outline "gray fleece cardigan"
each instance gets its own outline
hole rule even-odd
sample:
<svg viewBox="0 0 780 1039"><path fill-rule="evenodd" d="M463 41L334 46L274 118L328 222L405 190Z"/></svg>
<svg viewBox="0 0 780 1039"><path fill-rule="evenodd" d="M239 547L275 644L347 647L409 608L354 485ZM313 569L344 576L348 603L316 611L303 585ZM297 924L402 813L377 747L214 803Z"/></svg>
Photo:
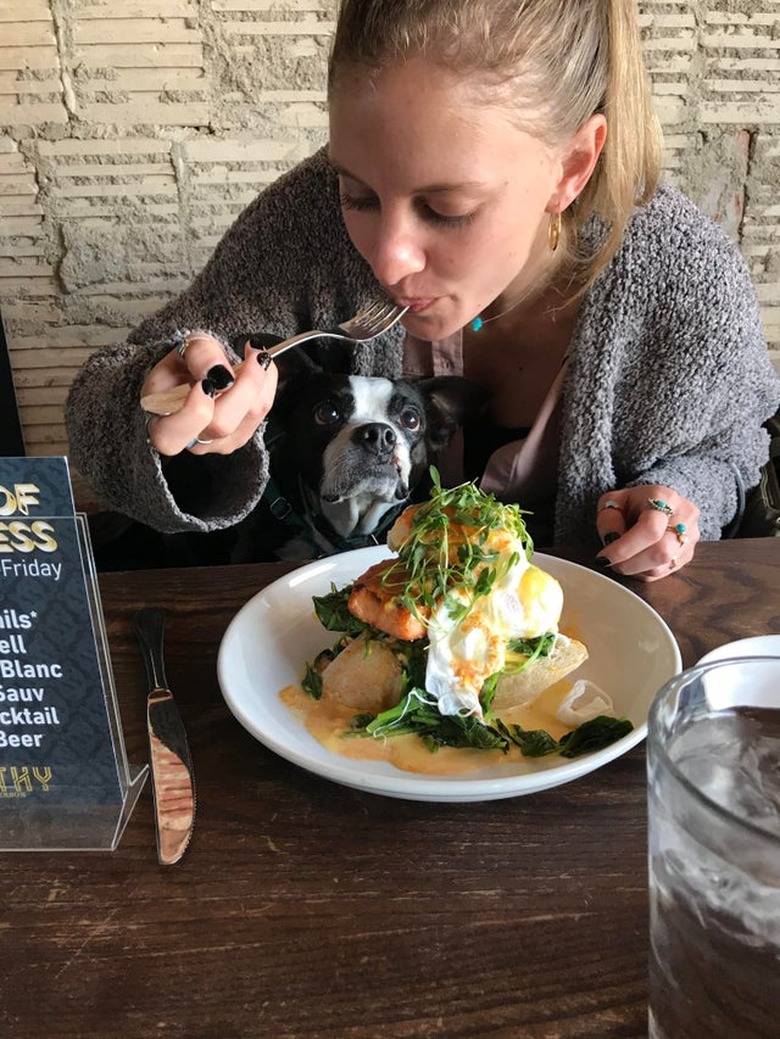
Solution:
<svg viewBox="0 0 780 1039"><path fill-rule="evenodd" d="M555 530L556 544L582 544L595 540L595 504L605 490L643 483L666 484L699 505L702 537L716 540L738 511L739 487L754 487L768 454L768 434L760 427L780 405L780 382L769 361L754 290L741 255L725 234L674 188L664 187L630 221L622 247L585 298L573 340L563 398ZM336 180L322 150L279 179L250 204L224 236L204 270L185 292L135 330L126 344L98 351L88 359L74 382L65 410L72 462L109 506L162 531L211 530L236 524L257 505L267 480L268 462L262 427L248 445L230 455L197 458L210 493L207 502L185 512L176 502L159 455L148 443L139 398L144 376L186 330L209 329L226 344L239 335L261 331L287 336L306 329L334 327L380 291L370 269L349 241L342 222ZM398 325L383 337L353 350L356 373L394 377L401 374L404 330Z"/></svg>

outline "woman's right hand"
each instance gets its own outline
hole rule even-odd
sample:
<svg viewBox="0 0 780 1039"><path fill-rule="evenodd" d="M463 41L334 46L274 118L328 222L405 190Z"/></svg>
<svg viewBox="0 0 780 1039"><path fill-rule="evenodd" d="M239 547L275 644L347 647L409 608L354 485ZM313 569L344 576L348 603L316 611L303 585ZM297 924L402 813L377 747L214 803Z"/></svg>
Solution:
<svg viewBox="0 0 780 1039"><path fill-rule="evenodd" d="M268 414L276 392L277 370L264 351L245 345L243 363L233 367L219 341L207 334L194 332L187 336L183 356L178 349L171 350L149 373L142 387L142 398L155 394L190 387L179 409L168 414L151 414L147 424L149 441L161 455L173 456L186 449L195 454L229 454L247 443Z"/></svg>

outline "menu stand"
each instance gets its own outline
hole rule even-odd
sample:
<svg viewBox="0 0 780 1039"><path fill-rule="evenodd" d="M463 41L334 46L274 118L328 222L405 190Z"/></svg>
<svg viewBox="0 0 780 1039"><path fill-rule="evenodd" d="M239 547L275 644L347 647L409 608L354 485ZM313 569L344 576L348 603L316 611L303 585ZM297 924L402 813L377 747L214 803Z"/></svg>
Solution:
<svg viewBox="0 0 780 1039"><path fill-rule="evenodd" d="M65 459L1 458L0 463L0 851L42 851L115 850L148 775L148 765L132 766L127 759L86 516L81 513L47 511L51 504L63 505L63 475L71 495Z"/></svg>

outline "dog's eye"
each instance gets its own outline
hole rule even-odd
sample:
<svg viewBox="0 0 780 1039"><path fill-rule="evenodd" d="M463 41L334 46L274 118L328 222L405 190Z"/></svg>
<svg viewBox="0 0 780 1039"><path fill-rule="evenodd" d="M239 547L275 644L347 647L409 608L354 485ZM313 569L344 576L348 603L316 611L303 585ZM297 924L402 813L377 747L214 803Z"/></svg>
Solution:
<svg viewBox="0 0 780 1039"><path fill-rule="evenodd" d="M329 425L338 422L342 417L339 409L335 403L330 400L326 400L317 405L314 411L314 418L317 423L323 425Z"/></svg>
<svg viewBox="0 0 780 1039"><path fill-rule="evenodd" d="M419 412L413 408L410 407L403 410L400 416L400 423L406 430L415 431L419 429L421 424L421 417Z"/></svg>

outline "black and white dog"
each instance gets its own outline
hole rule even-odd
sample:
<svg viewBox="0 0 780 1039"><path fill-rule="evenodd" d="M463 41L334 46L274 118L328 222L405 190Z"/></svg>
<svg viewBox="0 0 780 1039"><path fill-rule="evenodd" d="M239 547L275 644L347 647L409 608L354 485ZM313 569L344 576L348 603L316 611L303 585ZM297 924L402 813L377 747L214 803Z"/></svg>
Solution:
<svg viewBox="0 0 780 1039"><path fill-rule="evenodd" d="M427 493L429 466L463 421L482 410L487 401L483 388L466 378L445 376L416 380L392 380L326 372L299 349L279 358L280 381L275 402L269 415L266 436L270 457L270 480L262 502L242 525L231 559L237 562L273 557L290 560L309 559L383 541L388 528L408 501Z"/></svg>
<svg viewBox="0 0 780 1039"><path fill-rule="evenodd" d="M131 569L137 566L173 566L208 565L281 559L300 561L384 541L388 529L407 501L424 499L429 487L429 466L462 423L485 408L488 396L480 385L458 376L394 381L330 373L314 361L302 347L278 357L279 385L264 434L269 451L270 479L263 498L250 515L233 527L209 533L162 534L118 514L108 516L121 522L117 530L92 531L100 569ZM217 491L223 491L220 457L196 457L185 452L165 462L168 482L184 511L202 512ZM330 366L347 367L349 355L322 354Z"/></svg>

